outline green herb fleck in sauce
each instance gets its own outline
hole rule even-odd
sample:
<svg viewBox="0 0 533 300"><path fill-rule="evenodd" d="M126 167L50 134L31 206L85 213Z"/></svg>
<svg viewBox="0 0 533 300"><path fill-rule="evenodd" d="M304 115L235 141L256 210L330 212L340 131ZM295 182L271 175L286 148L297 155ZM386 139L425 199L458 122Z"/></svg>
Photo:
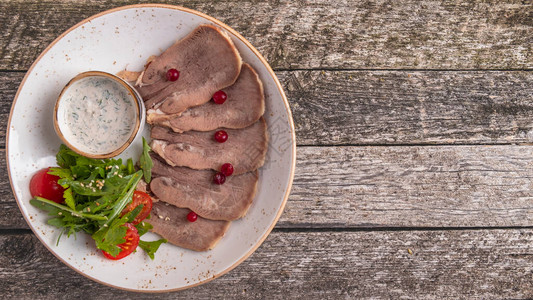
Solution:
<svg viewBox="0 0 533 300"><path fill-rule="evenodd" d="M132 135L135 128L136 118L136 111L135 100L124 86L108 78L102 77L86 77L74 83L67 91L58 110L58 119L62 125L61 130L66 139L70 141L73 146L86 153L97 154L110 153L124 145Z"/></svg>

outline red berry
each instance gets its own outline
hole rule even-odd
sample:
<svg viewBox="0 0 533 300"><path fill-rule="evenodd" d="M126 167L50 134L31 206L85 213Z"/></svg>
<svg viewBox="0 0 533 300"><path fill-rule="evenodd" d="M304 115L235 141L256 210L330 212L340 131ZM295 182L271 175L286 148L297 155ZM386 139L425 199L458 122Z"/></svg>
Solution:
<svg viewBox="0 0 533 300"><path fill-rule="evenodd" d="M222 173L226 176L231 176L233 174L234 170L233 165L229 163L226 163L221 166L221 173Z"/></svg>
<svg viewBox="0 0 533 300"><path fill-rule="evenodd" d="M213 182L216 184L220 185L224 183L226 179L226 177L223 173L219 172L218 172L214 175L213 180Z"/></svg>
<svg viewBox="0 0 533 300"><path fill-rule="evenodd" d="M215 92L212 98L215 103L218 104L222 104L226 101L227 97L226 93L224 91L220 90L220 91Z"/></svg>
<svg viewBox="0 0 533 300"><path fill-rule="evenodd" d="M187 220L190 222L194 222L196 221L198 217L196 213L192 211L190 212L189 212L187 216Z"/></svg>
<svg viewBox="0 0 533 300"><path fill-rule="evenodd" d="M174 81L178 80L180 74L178 70L174 69L169 69L166 74L166 77L168 81Z"/></svg>
<svg viewBox="0 0 533 300"><path fill-rule="evenodd" d="M220 143L224 143L228 138L228 133L223 130L218 130L220 131L216 131L214 137L216 141Z"/></svg>

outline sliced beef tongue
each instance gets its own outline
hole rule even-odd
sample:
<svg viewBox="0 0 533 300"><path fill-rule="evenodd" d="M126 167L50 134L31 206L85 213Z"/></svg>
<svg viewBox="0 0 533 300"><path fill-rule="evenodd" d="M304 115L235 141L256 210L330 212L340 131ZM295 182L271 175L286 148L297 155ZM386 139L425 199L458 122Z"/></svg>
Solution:
<svg viewBox="0 0 533 300"><path fill-rule="evenodd" d="M265 108L263 86L255 70L249 64L243 64L237 81L230 87L223 89L227 96L227 100L221 105L211 101L199 106L189 108L180 115L177 115L170 118L155 116L149 120L152 124L164 126L171 128L176 132L182 132L191 130L200 131L208 131L220 128L231 128L235 129L248 127L259 119L264 113Z"/></svg>
<svg viewBox="0 0 533 300"><path fill-rule="evenodd" d="M188 208L192 210L200 216L209 219L231 221L243 217L246 213L252 202L255 195L258 179L258 175L257 171L250 172L239 175L234 175L227 177L226 182L221 185L213 184L213 176L215 172L208 170L195 170L184 167L174 167L167 165L154 155L152 157L154 165L152 169L153 178L150 184L150 188L153 194L160 200L182 208Z"/></svg>
<svg viewBox="0 0 533 300"><path fill-rule="evenodd" d="M210 169L219 171L222 164L227 163L231 163L234 168L234 175L241 174L255 170L262 166L264 162L268 146L268 141L266 121L262 118L252 125L243 129L225 129L228 135L228 139L225 143L220 143L214 140L215 131L202 132L194 131L189 131L182 133L175 133L171 129L156 126L152 128L151 135L152 140L151 144L152 150L158 154L171 166L184 166L195 169Z"/></svg>
<svg viewBox="0 0 533 300"><path fill-rule="evenodd" d="M205 251L213 248L222 237L229 227L230 222L226 221L218 221L206 219L200 217L194 222L189 222L186 217L190 211L189 209L180 208L163 202L154 202L149 222L153 227L152 231L160 235L171 243L181 247L197 251Z"/></svg>
<svg viewBox="0 0 533 300"><path fill-rule="evenodd" d="M190 107L199 105L209 101L215 92L231 85L235 82L240 72L242 62L241 57L227 33L212 25L200 25L187 36L178 41L149 63L137 81L137 89L145 101L145 105L148 110L148 121L155 116L163 119L173 114L178 114ZM178 81L170 81L166 80L166 74L169 69L177 69L180 73Z"/></svg>

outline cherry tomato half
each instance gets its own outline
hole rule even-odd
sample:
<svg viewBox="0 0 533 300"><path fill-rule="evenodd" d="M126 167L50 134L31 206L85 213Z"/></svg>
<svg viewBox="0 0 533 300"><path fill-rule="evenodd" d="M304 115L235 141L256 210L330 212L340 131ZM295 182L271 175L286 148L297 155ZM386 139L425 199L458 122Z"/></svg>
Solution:
<svg viewBox="0 0 533 300"><path fill-rule="evenodd" d="M131 223L127 223L122 226L127 227L127 231L125 237L126 242L118 245L121 250L117 256L113 256L105 251L102 251L104 256L109 259L114 260L118 260L123 258L127 256L133 252L137 247L139 243L140 238L137 229Z"/></svg>
<svg viewBox="0 0 533 300"><path fill-rule="evenodd" d="M139 205L144 205L141 211L131 223L135 225L138 224L144 220L150 213L152 209L153 204L152 199L149 195L141 191L134 191L132 202L122 210L121 216L135 209Z"/></svg>
<svg viewBox="0 0 533 300"><path fill-rule="evenodd" d="M30 193L32 197L38 196L58 203L63 203L64 201L63 194L65 189L60 185L58 183L59 178L58 176L47 174L50 168L46 168L39 171L31 178L30 183Z"/></svg>

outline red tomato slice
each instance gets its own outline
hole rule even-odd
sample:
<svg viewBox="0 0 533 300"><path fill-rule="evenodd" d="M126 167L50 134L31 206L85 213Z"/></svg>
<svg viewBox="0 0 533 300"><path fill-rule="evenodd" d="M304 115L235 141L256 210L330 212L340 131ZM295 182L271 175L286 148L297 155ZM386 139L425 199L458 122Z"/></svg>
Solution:
<svg viewBox="0 0 533 300"><path fill-rule="evenodd" d="M141 191L134 191L132 202L122 210L121 216L135 209L139 205L144 205L141 211L133 221L132 224L136 225L143 221L150 213L152 209L153 204L152 199L149 195Z"/></svg>
<svg viewBox="0 0 533 300"><path fill-rule="evenodd" d="M60 178L58 176L47 174L50 168L46 168L39 171L31 178L30 183L30 193L32 197L38 196L58 203L63 203L64 201L63 194L65 189L57 183Z"/></svg>
<svg viewBox="0 0 533 300"><path fill-rule="evenodd" d="M127 231L125 237L125 242L117 246L122 249L117 256L113 256L105 251L102 251L104 256L109 259L114 260L118 260L123 258L127 256L133 252L137 247L139 243L140 238L137 230L131 223L127 223L122 226L127 227Z"/></svg>

